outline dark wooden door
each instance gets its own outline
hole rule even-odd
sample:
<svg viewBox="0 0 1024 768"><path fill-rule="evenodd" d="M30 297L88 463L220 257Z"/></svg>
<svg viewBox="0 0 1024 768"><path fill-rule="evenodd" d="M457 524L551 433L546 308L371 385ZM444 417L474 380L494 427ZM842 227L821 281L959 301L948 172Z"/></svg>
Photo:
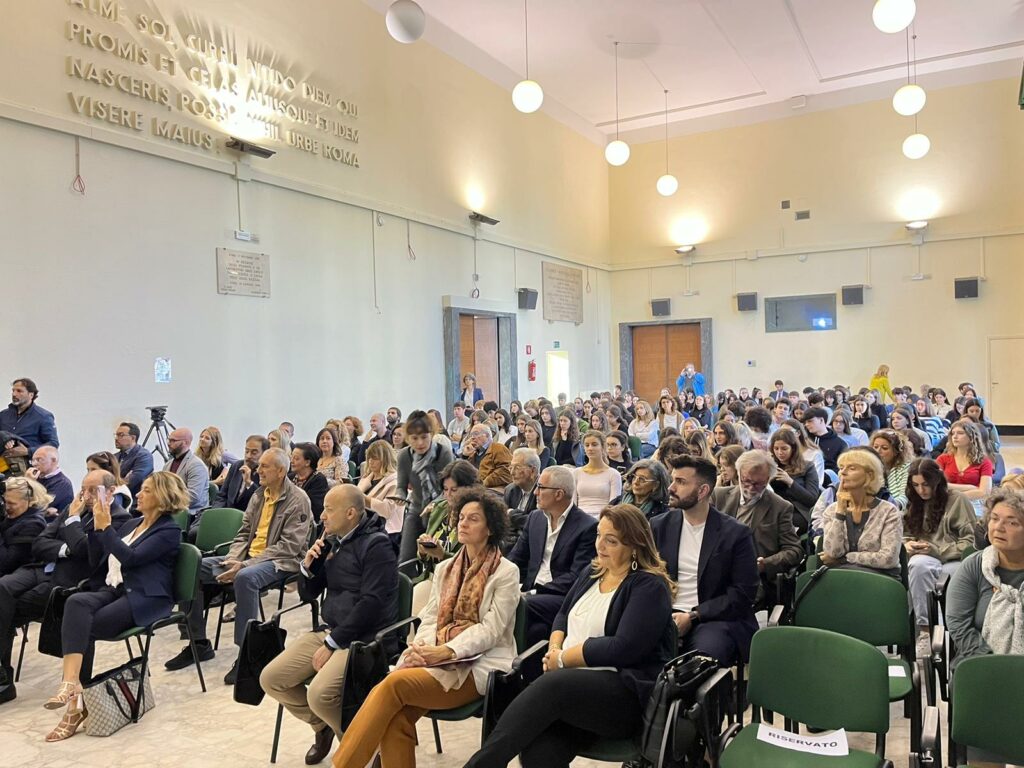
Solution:
<svg viewBox="0 0 1024 768"><path fill-rule="evenodd" d="M459 392L462 388L461 379L466 372L473 372L477 380L477 385L483 392L486 399L498 400L499 392L498 339L498 323L496 317L476 317L471 314L461 314L459 318L460 359Z"/></svg>
<svg viewBox="0 0 1024 768"><path fill-rule="evenodd" d="M684 366L691 362L701 371L700 323L681 323L664 325L639 326L633 327L633 388L641 398L655 406L661 389L666 388L675 393L675 380Z"/></svg>

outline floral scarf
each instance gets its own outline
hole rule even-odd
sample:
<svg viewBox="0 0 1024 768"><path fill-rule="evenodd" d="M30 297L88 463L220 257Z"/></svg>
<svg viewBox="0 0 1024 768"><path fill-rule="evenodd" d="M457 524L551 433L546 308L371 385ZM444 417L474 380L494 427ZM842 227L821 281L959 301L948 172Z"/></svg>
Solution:
<svg viewBox="0 0 1024 768"><path fill-rule="evenodd" d="M441 591L437 616L436 645L442 645L451 640L473 625L480 622L480 608L487 581L499 566L502 556L499 548L493 547L471 563L465 547L454 557Z"/></svg>
<svg viewBox="0 0 1024 768"><path fill-rule="evenodd" d="M998 565L998 553L994 547L990 546L982 550L982 574L992 587L994 592L984 618L981 636L995 654L1024 654L1024 591L1002 583L996 569Z"/></svg>

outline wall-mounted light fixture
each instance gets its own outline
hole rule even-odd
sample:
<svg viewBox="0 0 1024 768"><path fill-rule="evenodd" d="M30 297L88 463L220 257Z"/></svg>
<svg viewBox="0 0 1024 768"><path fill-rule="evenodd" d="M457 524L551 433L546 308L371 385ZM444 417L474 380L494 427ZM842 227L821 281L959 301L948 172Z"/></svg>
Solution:
<svg viewBox="0 0 1024 768"><path fill-rule="evenodd" d="M692 254L696 251L696 246L691 244L686 245L682 245L676 248L675 247L675 252L680 255Z"/></svg>
<svg viewBox="0 0 1024 768"><path fill-rule="evenodd" d="M471 211L469 215L469 220L477 224L497 225L500 221L496 219L475 211Z"/></svg>
<svg viewBox="0 0 1024 768"><path fill-rule="evenodd" d="M266 159L271 157L277 153L273 150L230 136L228 140L225 144L226 148L245 154L251 154Z"/></svg>

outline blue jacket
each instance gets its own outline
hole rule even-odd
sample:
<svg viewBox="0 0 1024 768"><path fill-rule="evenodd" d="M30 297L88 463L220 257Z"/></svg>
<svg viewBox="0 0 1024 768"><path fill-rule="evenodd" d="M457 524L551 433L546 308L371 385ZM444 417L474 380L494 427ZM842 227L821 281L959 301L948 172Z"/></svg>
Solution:
<svg viewBox="0 0 1024 768"><path fill-rule="evenodd" d="M694 377L688 380L684 375L680 374L676 381L677 391L681 394L688 388L692 388L695 395L705 395L705 380L703 374L699 372L695 372Z"/></svg>
<svg viewBox="0 0 1024 768"><path fill-rule="evenodd" d="M174 571L181 543L181 529L169 515L162 515L155 524L130 544L125 544L122 539L143 522L143 518L133 518L115 531L113 524L102 531L92 531L89 535L90 559L92 566L97 567L105 563L110 554L121 562L124 589L132 614L132 619L136 626L146 626L171 615L174 602ZM99 568L90 579L90 588L97 589L104 585L107 573L107 568Z"/></svg>
<svg viewBox="0 0 1024 768"><path fill-rule="evenodd" d="M29 450L29 458L41 445L50 445L57 448L59 443L54 417L52 413L33 403L20 415L13 404L0 412L0 431L12 432L26 442Z"/></svg>
<svg viewBox="0 0 1024 768"><path fill-rule="evenodd" d="M398 605L398 571L395 550L386 532L384 519L368 509L363 519L350 535L323 548L320 557L313 561L309 569L300 571L299 591L303 599L314 600L326 589L326 595L322 602L322 618L330 626L330 639L340 648L348 648L352 641L371 642L377 631L397 621Z"/></svg>
<svg viewBox="0 0 1024 768"><path fill-rule="evenodd" d="M0 576L9 574L31 561L32 544L46 526L43 510L31 508L16 518L4 518L0 523Z"/></svg>
<svg viewBox="0 0 1024 768"><path fill-rule="evenodd" d="M574 505L567 509L552 552L550 566L552 581L544 585L536 585L535 582L543 557L548 528L547 515L539 509L532 511L508 559L519 566L523 591L537 590L538 594L565 595L581 573L588 571L595 554L596 520Z"/></svg>
<svg viewBox="0 0 1024 768"><path fill-rule="evenodd" d="M753 608L760 583L756 562L756 554L751 530L738 521L719 512L712 507L709 512L703 536L698 562L698 611L701 622L718 621L730 622L730 631L741 650L744 659L747 654L751 638L758 627ZM676 509L671 510L651 520L651 526L655 543L673 581L678 581L678 564L683 518L683 511Z"/></svg>
<svg viewBox="0 0 1024 768"><path fill-rule="evenodd" d="M604 629L604 636L589 638L583 643L583 655L588 667L610 666L618 668L624 684L638 696L641 706L645 705L658 675L666 662L676 655L677 634L672 618L672 602L668 586L662 578L647 572L630 572L617 589L609 607ZM579 576L567 595L553 624L552 631L566 631L569 612L576 603L595 583L590 569L586 568Z"/></svg>
<svg viewBox="0 0 1024 768"><path fill-rule="evenodd" d="M481 388L475 387L472 393L472 399L466 399L465 394L469 391L465 389L460 390L457 400L461 400L463 402L471 409L477 401L484 400L484 396Z"/></svg>
<svg viewBox="0 0 1024 768"><path fill-rule="evenodd" d="M119 451L117 455L120 466L121 473L133 497L137 496L143 482L154 471L153 454L143 446L137 445L125 451Z"/></svg>
<svg viewBox="0 0 1024 768"><path fill-rule="evenodd" d="M39 482L54 499L49 506L57 510L61 510L70 505L74 498L74 488L70 480L62 471L48 478L39 477Z"/></svg>

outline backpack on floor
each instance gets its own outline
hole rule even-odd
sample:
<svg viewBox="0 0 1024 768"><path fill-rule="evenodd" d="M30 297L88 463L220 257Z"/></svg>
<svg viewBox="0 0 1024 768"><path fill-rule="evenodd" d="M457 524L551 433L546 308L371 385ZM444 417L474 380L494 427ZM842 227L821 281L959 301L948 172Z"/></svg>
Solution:
<svg viewBox="0 0 1024 768"><path fill-rule="evenodd" d="M659 674L644 712L641 751L643 765L658 766L660 758L664 755L668 761L667 765L677 765L682 763L698 744L698 728L695 722L685 717L678 717L672 730L672 744L665 744L669 729L668 716L673 703L679 701L679 709L684 712L695 705L698 688L719 669L717 660L698 651L689 651L668 662Z"/></svg>

